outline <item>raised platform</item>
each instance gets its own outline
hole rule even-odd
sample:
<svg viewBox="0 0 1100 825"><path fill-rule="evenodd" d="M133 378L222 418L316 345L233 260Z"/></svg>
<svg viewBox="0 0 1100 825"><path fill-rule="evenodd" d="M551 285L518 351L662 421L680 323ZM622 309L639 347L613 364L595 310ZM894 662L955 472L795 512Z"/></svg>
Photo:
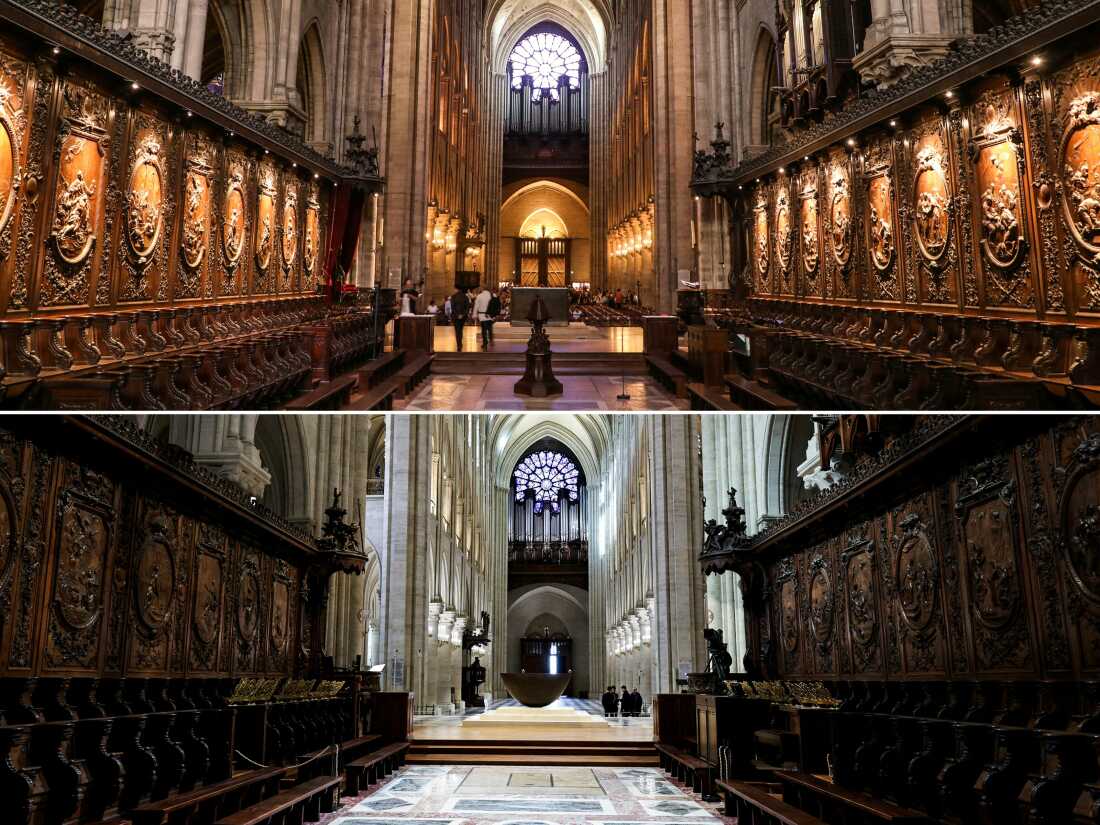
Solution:
<svg viewBox="0 0 1100 825"><path fill-rule="evenodd" d="M500 726L547 726L573 728L578 727L590 727L607 729L611 726L607 720L579 710L569 708L556 703L542 708L518 707L503 707L487 711L482 714L464 718L461 722L462 727L467 728L471 727L478 728Z"/></svg>

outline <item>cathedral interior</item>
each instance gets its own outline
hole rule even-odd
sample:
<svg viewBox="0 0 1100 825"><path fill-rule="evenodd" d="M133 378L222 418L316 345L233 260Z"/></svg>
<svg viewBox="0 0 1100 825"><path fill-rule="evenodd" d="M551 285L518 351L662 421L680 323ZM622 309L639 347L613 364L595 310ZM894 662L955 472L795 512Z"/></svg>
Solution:
<svg viewBox="0 0 1100 825"><path fill-rule="evenodd" d="M1100 825L1100 60L1099 0L0 0L0 824L43 825Z"/></svg>

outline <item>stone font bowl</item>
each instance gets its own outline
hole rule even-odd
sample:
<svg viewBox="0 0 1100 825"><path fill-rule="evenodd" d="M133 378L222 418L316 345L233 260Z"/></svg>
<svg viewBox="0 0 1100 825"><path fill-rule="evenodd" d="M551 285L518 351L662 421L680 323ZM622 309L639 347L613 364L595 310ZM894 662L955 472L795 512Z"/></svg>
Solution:
<svg viewBox="0 0 1100 825"><path fill-rule="evenodd" d="M504 673L501 676L505 687L511 696L522 705L535 708L548 706L558 699L566 689L572 677L572 672L564 674Z"/></svg>

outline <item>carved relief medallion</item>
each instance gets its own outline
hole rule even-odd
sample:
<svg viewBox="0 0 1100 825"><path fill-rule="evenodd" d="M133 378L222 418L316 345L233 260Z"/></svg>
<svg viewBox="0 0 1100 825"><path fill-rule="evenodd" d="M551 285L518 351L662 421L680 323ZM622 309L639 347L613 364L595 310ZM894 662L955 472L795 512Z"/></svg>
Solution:
<svg viewBox="0 0 1100 825"><path fill-rule="evenodd" d="M814 637L820 646L828 644L832 637L834 618L834 592L828 563L824 557L818 556L812 560L810 570L810 627Z"/></svg>
<svg viewBox="0 0 1100 825"><path fill-rule="evenodd" d="M792 231L788 187L785 182L778 186L776 198L776 249L777 259L781 271L784 275L788 274L791 259Z"/></svg>
<svg viewBox="0 0 1100 825"><path fill-rule="evenodd" d="M7 85L8 79L0 72L0 232L4 231L13 214L20 181L20 130L16 125L22 113L13 109L15 96Z"/></svg>
<svg viewBox="0 0 1100 825"><path fill-rule="evenodd" d="M914 228L920 252L927 264L934 265L942 259L947 249L950 226L949 212L950 196L942 155L934 146L926 146L917 153L912 206Z"/></svg>
<svg viewBox="0 0 1100 825"><path fill-rule="evenodd" d="M847 267L851 254L851 201L849 180L846 168L841 164L837 164L832 168L830 206L830 238L832 253L837 265L842 269Z"/></svg>
<svg viewBox="0 0 1100 825"><path fill-rule="evenodd" d="M51 238L58 255L64 262L73 265L83 262L91 252L96 239L94 222L101 158L96 142L71 134L63 143Z"/></svg>
<svg viewBox="0 0 1100 825"><path fill-rule="evenodd" d="M288 186L285 194L282 224L282 241L281 245L283 265L285 269L290 269L293 265L297 254L298 244L298 199L297 188L293 184Z"/></svg>
<svg viewBox="0 0 1100 825"><path fill-rule="evenodd" d="M763 190L757 192L757 197L754 207L754 238L755 244L756 266L762 285L766 285L769 263L770 248L767 200Z"/></svg>
<svg viewBox="0 0 1100 825"><path fill-rule="evenodd" d="M1082 256L1091 264L1100 265L1100 92L1089 91L1072 100L1068 107L1061 146L1063 207L1066 221Z"/></svg>
<svg viewBox="0 0 1100 825"><path fill-rule="evenodd" d="M1016 559L1016 542L1009 507L1002 498L994 498L970 509L963 524L972 602L977 619L991 629L1000 629L1012 622L1020 603L1021 595Z"/></svg>
<svg viewBox="0 0 1100 825"><path fill-rule="evenodd" d="M260 581L254 562L246 565L240 579L237 609L237 620L239 635L247 642L252 642L256 636L259 622L260 608Z"/></svg>
<svg viewBox="0 0 1100 825"><path fill-rule="evenodd" d="M103 580L106 557L108 530L103 517L70 502L62 516L61 538L56 585L57 589L56 608L62 619L72 630L84 630L97 623L102 613Z"/></svg>
<svg viewBox="0 0 1100 825"><path fill-rule="evenodd" d="M876 640L877 630L877 616L874 568L874 555L870 544L860 549L852 552L846 556L848 594L848 620L852 635L857 644L865 646L872 644Z"/></svg>
<svg viewBox="0 0 1100 825"><path fill-rule="evenodd" d="M258 268L263 272L267 271L271 263L275 242L275 187L273 171L265 168L261 172L259 185L260 189L258 198L254 240L255 260Z"/></svg>
<svg viewBox="0 0 1100 825"><path fill-rule="evenodd" d="M157 633L165 624L170 615L176 580L173 552L169 540L169 517L162 513L154 513L147 522L147 533L140 552L135 583L135 592L137 612L139 618L148 630Z"/></svg>
<svg viewBox="0 0 1100 825"><path fill-rule="evenodd" d="M780 634L783 647L789 653L793 653L797 647L799 635L799 606L797 577L791 568L780 575L777 582L779 587L780 617Z"/></svg>
<svg viewBox="0 0 1100 825"><path fill-rule="evenodd" d="M805 184L800 195L801 203L801 237L802 259L804 270L807 276L812 279L816 274L820 257L818 223L817 180L817 174L812 172L807 174Z"/></svg>
<svg viewBox="0 0 1100 825"><path fill-rule="evenodd" d="M221 584L222 568L220 560L202 552L199 557L196 579L196 586L194 616L194 627L196 638L205 645L212 645L217 637L221 622Z"/></svg>
<svg viewBox="0 0 1100 825"><path fill-rule="evenodd" d="M892 204L893 195L891 178L887 169L882 169L871 176L868 183L868 249L871 262L880 273L889 270L893 263L895 251L895 239Z"/></svg>
<svg viewBox="0 0 1100 825"><path fill-rule="evenodd" d="M150 261L157 247L163 224L163 192L164 178L160 139L154 130L147 130L137 137L137 148L127 194L126 226L128 243L135 262L139 266L144 266Z"/></svg>
<svg viewBox="0 0 1100 825"><path fill-rule="evenodd" d="M1062 497L1061 516L1064 550L1074 580L1079 589L1093 602L1100 602L1100 434L1093 434L1081 442L1073 452L1071 465Z"/></svg>
<svg viewBox="0 0 1100 825"><path fill-rule="evenodd" d="M894 572L897 597L903 620L909 628L919 633L927 628L934 618L937 599L938 565L934 550L927 536L925 528L917 514L909 513L898 525L902 534L897 546Z"/></svg>
<svg viewBox="0 0 1100 825"><path fill-rule="evenodd" d="M226 268L232 271L239 263L244 246L247 221L244 190L243 191L244 169L240 163L232 163L229 169L229 179L226 191L222 224L222 239Z"/></svg>
<svg viewBox="0 0 1100 825"><path fill-rule="evenodd" d="M320 247L320 207L315 198L315 194L312 192L306 206L303 260L303 266L307 274L311 275L314 271Z"/></svg>
<svg viewBox="0 0 1100 825"><path fill-rule="evenodd" d="M974 108L977 125L972 149L976 166L975 175L980 198L981 244L986 261L999 269L1007 269L1015 266L1019 261L1024 245L1020 184L1018 141L1022 139L1015 126L1009 110L1008 95L989 93Z"/></svg>
<svg viewBox="0 0 1100 825"><path fill-rule="evenodd" d="M281 653L284 649L289 633L289 621L290 599L288 586L285 582L277 580L273 584L271 615L271 629L270 634L272 647L275 652Z"/></svg>
<svg viewBox="0 0 1100 825"><path fill-rule="evenodd" d="M212 172L204 147L200 147L198 151L188 158L183 201L183 223L181 247L185 267L193 271L199 269L205 261L209 242L208 232L211 198L210 184Z"/></svg>

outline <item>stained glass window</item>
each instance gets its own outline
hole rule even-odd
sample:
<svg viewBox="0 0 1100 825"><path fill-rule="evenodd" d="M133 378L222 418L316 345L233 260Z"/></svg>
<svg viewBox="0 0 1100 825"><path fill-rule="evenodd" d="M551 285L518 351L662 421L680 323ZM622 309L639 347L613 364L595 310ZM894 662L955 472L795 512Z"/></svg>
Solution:
<svg viewBox="0 0 1100 825"><path fill-rule="evenodd" d="M523 501L530 493L534 499L534 513L541 513L546 505L550 506L553 512L559 512L561 498L567 496L570 501L578 501L579 471L572 461L562 454L551 451L539 451L529 454L514 470L515 498L517 502Z"/></svg>
<svg viewBox="0 0 1100 825"><path fill-rule="evenodd" d="M557 34L543 32L529 36L517 45L511 55L513 88L520 89L525 75L533 78L536 95L546 90L554 99L558 98L558 80L563 76L567 77L571 88L579 88L581 57L576 47L568 40Z"/></svg>

